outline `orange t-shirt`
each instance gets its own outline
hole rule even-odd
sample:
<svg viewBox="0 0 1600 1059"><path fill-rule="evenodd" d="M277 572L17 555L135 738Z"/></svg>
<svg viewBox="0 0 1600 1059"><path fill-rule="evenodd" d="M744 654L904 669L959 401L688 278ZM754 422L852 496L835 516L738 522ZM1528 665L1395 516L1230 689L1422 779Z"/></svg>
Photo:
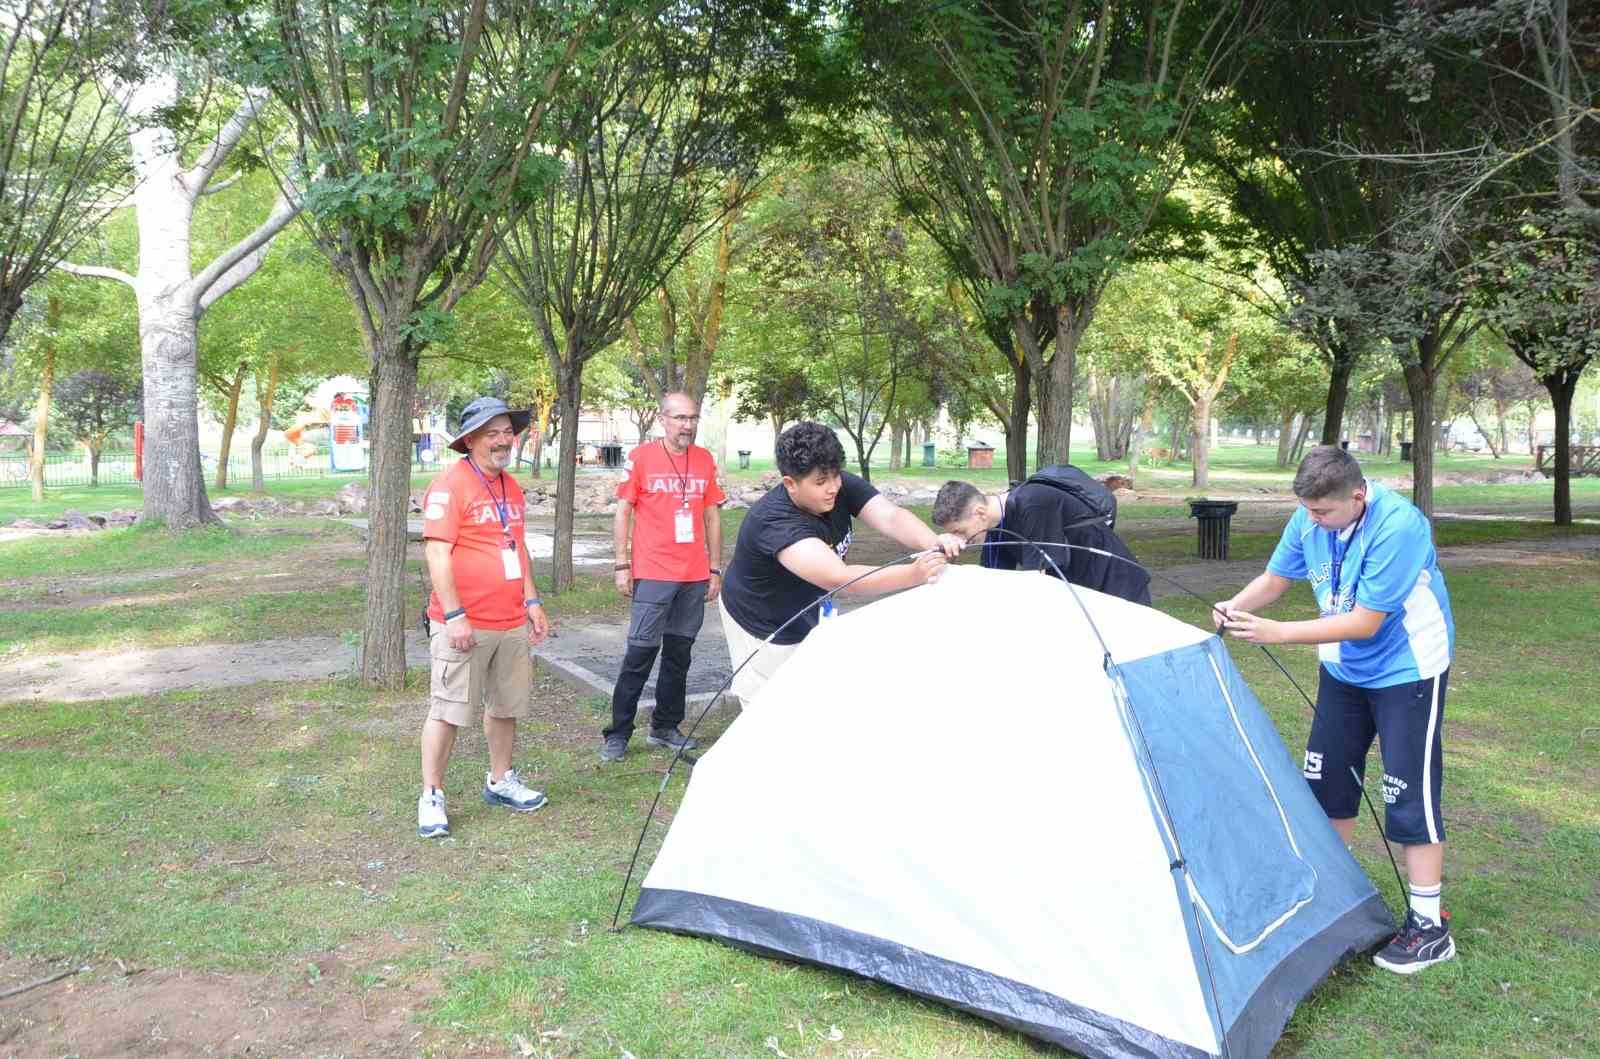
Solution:
<svg viewBox="0 0 1600 1059"><path fill-rule="evenodd" d="M508 581L502 557L506 537L495 501L503 491L506 517L523 572L530 569L524 534L524 494L508 473L482 480L468 459L462 459L430 482L424 495L424 538L452 544L452 566L458 597L471 625L494 631L518 628L526 622L523 577ZM442 622L444 609L436 591L430 595L428 614L431 621Z"/></svg>
<svg viewBox="0 0 1600 1059"><path fill-rule="evenodd" d="M706 506L722 505L726 498L716 482L716 464L709 450L691 445L683 457L674 456L659 439L633 449L627 461L628 477L618 485L616 496L634 506L632 573L636 579L691 582L708 580L710 575L704 524ZM692 540L677 541L677 512L687 509Z"/></svg>

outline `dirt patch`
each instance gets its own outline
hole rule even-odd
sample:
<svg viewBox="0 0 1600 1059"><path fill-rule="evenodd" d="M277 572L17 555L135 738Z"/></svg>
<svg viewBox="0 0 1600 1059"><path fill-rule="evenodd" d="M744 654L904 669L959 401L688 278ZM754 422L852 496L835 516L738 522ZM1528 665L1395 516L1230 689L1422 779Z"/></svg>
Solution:
<svg viewBox="0 0 1600 1059"><path fill-rule="evenodd" d="M119 652L86 652L62 656L28 656L12 661L0 676L0 701L36 700L70 702L277 681L323 679L353 672L357 647L338 637L308 637L235 644L209 644ZM407 660L414 665L427 665L427 650L418 633L408 633Z"/></svg>
<svg viewBox="0 0 1600 1059"><path fill-rule="evenodd" d="M448 1031L418 1025L416 1017L442 989L432 972L403 971L404 959L416 946L391 942L350 945L300 961L293 976L205 973L174 969L148 970L125 966L99 967L0 1002L0 1050L17 1057L98 1056L288 1056L338 1054L346 1056L459 1055L481 1050L486 1042L461 1041ZM50 975L60 968L34 962L0 961L0 992Z"/></svg>

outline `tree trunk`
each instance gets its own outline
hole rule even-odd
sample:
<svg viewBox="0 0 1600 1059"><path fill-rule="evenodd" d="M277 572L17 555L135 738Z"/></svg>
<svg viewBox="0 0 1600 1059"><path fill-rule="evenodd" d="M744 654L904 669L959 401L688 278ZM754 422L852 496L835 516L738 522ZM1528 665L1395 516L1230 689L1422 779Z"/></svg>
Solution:
<svg viewBox="0 0 1600 1059"><path fill-rule="evenodd" d="M180 529L217 522L206 493L199 447L196 324L193 308L164 292L138 298L145 394L145 470L142 520Z"/></svg>
<svg viewBox="0 0 1600 1059"><path fill-rule="evenodd" d="M1549 390L1555 414L1555 436L1554 521L1557 526L1571 526L1573 522L1571 499L1571 461L1570 452L1571 430L1571 411L1575 391L1582 369L1566 371L1558 375L1543 376L1541 380Z"/></svg>
<svg viewBox="0 0 1600 1059"><path fill-rule="evenodd" d="M376 351L371 379L370 448L366 601L361 658L362 681L392 690L402 687L406 665L404 634L408 614L405 571L408 536L412 442L410 427L416 398L417 366L411 352L391 328L384 335L387 347Z"/></svg>
<svg viewBox="0 0 1600 1059"><path fill-rule="evenodd" d="M1433 467L1436 432L1433 428L1435 374L1419 364L1409 364L1403 369L1416 427L1412 451L1413 461L1413 503L1430 521L1433 513ZM1425 355L1421 358L1424 363L1430 363L1432 358Z"/></svg>
<svg viewBox="0 0 1600 1059"><path fill-rule="evenodd" d="M1071 460L1072 415L1074 407L1074 381L1077 343L1081 333L1071 325L1066 307L1059 307L1055 351L1039 380L1039 415L1040 421L1037 465L1068 464Z"/></svg>
<svg viewBox="0 0 1600 1059"><path fill-rule="evenodd" d="M1333 359L1322 430L1321 443L1327 445L1337 445L1341 439L1342 425L1348 399L1349 385L1354 366L1354 357L1336 355Z"/></svg>
<svg viewBox="0 0 1600 1059"><path fill-rule="evenodd" d="M1191 443L1192 485L1197 488L1207 488L1209 480L1209 454L1212 398L1203 392L1197 398L1193 406L1191 422Z"/></svg>
<svg viewBox="0 0 1600 1059"><path fill-rule="evenodd" d="M859 476L866 481L871 482L870 451L864 444L864 432L859 434L846 427L846 431L852 439L857 455Z"/></svg>
<svg viewBox="0 0 1600 1059"><path fill-rule="evenodd" d="M235 376L225 391L228 400L227 409L222 429L216 481L216 488L220 491L227 488L228 468L232 439L237 423L239 403L248 366L242 362L237 367Z"/></svg>
<svg viewBox="0 0 1600 1059"><path fill-rule="evenodd" d="M1185 422L1184 418L1174 413L1171 420L1169 456L1168 464L1177 463L1181 455L1181 438Z"/></svg>
<svg viewBox="0 0 1600 1059"><path fill-rule="evenodd" d="M86 447L89 447L91 479L90 485L97 488L99 484L98 479L98 470L102 452L103 442L97 442Z"/></svg>
<svg viewBox="0 0 1600 1059"><path fill-rule="evenodd" d="M555 532L551 568L551 584L553 592L562 593L573 587L575 579L572 559L574 524L575 482L578 445L579 411L581 404L582 368L568 369L563 365L566 377L557 379L559 391L557 402L560 421Z"/></svg>
<svg viewBox="0 0 1600 1059"><path fill-rule="evenodd" d="M1496 419L1496 428L1499 439L1499 449L1501 454L1508 452L1507 401L1497 396L1494 400Z"/></svg>
<svg viewBox="0 0 1600 1059"><path fill-rule="evenodd" d="M538 403L534 427L527 433L533 444L533 454L531 462L531 478L542 478L542 452L554 403L553 401L542 401Z"/></svg>
<svg viewBox="0 0 1600 1059"><path fill-rule="evenodd" d="M1484 439L1486 444L1490 449L1492 458L1499 460L1502 455L1502 447L1498 445L1492 433L1485 430L1477 417L1475 404L1469 403L1467 407L1469 418L1475 428Z"/></svg>
<svg viewBox="0 0 1600 1059"><path fill-rule="evenodd" d="M258 425L251 442L252 472L252 490L259 493L265 491L264 480L263 449L271 424L275 393L278 385L281 360L281 353L275 352L270 355L267 377L263 384L259 367L256 372L256 385L258 405Z"/></svg>
<svg viewBox="0 0 1600 1059"><path fill-rule="evenodd" d="M1288 466L1293 447L1296 422L1298 418L1297 413L1291 409L1281 409L1279 417L1279 429L1276 459L1276 466L1282 468Z"/></svg>
<svg viewBox="0 0 1600 1059"><path fill-rule="evenodd" d="M46 445L56 358L56 341L53 335L44 346L40 377L40 388L35 407L34 436L29 468L32 498L35 503L41 503L44 498L44 477L46 465ZM60 313L58 300L52 297L50 304L54 322L50 324L52 331L59 322Z"/></svg>
<svg viewBox="0 0 1600 1059"><path fill-rule="evenodd" d="M1128 472L1129 478L1136 478L1143 446L1146 439L1150 437L1153 430L1154 403L1153 388L1146 384L1146 395L1137 427L1130 442Z"/></svg>
<svg viewBox="0 0 1600 1059"><path fill-rule="evenodd" d="M1313 420L1311 415L1307 414L1301 417L1301 421L1290 454L1290 458L1287 466L1297 466L1303 456L1305 445L1311 431Z"/></svg>
<svg viewBox="0 0 1600 1059"><path fill-rule="evenodd" d="M1106 398L1106 387L1104 381L1095 373L1090 373L1089 378L1089 403L1091 426L1094 433L1097 459L1103 462L1112 459L1109 443L1108 407L1109 403Z"/></svg>
<svg viewBox="0 0 1600 1059"><path fill-rule="evenodd" d="M905 432L897 421L891 425L891 447L889 465L889 470L898 470L904 468L902 442Z"/></svg>
<svg viewBox="0 0 1600 1059"><path fill-rule="evenodd" d="M1009 481L1021 482L1027 479L1029 423L1032 403L1031 388L1031 368L1024 362L1014 368L1014 382L1010 412L1005 428L1007 447L1007 472Z"/></svg>

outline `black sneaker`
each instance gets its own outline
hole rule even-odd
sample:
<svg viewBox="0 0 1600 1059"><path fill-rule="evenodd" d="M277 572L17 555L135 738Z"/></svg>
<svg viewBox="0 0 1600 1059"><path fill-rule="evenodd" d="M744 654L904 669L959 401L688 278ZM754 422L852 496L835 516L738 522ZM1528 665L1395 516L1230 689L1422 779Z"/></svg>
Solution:
<svg viewBox="0 0 1600 1059"><path fill-rule="evenodd" d="M626 752L629 737L618 732L605 737L599 753L601 762L614 762L623 758Z"/></svg>
<svg viewBox="0 0 1600 1059"><path fill-rule="evenodd" d="M674 726L668 729L658 729L652 728L647 740L649 745L663 747L671 749L682 749L686 751L698 749L699 743L685 736Z"/></svg>
<svg viewBox="0 0 1600 1059"><path fill-rule="evenodd" d="M1453 958L1456 951L1449 927L1447 913L1443 924L1434 924L1408 908L1405 924L1386 947L1373 957L1375 965L1399 974L1413 974L1427 967Z"/></svg>

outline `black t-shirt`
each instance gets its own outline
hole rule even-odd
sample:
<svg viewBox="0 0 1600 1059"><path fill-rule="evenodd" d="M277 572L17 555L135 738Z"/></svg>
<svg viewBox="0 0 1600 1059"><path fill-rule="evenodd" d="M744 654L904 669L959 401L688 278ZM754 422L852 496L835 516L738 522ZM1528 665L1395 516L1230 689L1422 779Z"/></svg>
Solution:
<svg viewBox="0 0 1600 1059"><path fill-rule="evenodd" d="M738 534L734 555L727 569L722 592L723 605L744 630L764 639L800 611L802 616L773 639L774 644L799 644L818 622L815 604L825 591L791 572L778 561L777 555L789 546L813 537L823 540L845 561L852 539L852 519L879 493L869 482L845 471L833 509L820 517L797 508L780 482L750 508Z"/></svg>
<svg viewBox="0 0 1600 1059"><path fill-rule="evenodd" d="M1124 562L1076 549L1050 548L1041 550L1014 543L988 550L984 564L1001 569L1052 570L1044 555L1064 572L1069 582L1149 606L1149 573L1136 564L1136 558L1114 531L1116 502L1108 494L1089 503L1080 495L1043 482L1036 477L1011 490L1004 505L1002 528L1029 540L1093 547L1130 561ZM991 541L1017 541L1009 534L990 534ZM1070 483L1081 491L1082 483Z"/></svg>

